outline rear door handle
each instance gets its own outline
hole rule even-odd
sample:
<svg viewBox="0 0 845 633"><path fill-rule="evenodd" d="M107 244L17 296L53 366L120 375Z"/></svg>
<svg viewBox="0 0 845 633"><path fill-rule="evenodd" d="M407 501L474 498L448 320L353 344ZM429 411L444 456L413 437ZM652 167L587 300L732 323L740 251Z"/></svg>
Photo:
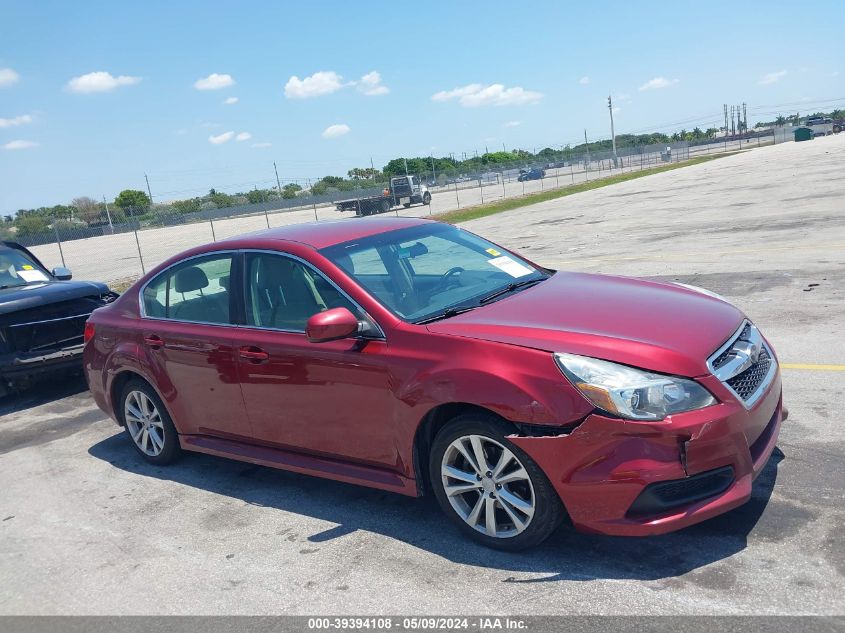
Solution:
<svg viewBox="0 0 845 633"><path fill-rule="evenodd" d="M144 337L144 343L154 349L158 349L164 345L164 341L157 335L153 334Z"/></svg>
<svg viewBox="0 0 845 633"><path fill-rule="evenodd" d="M254 363L259 363L269 360L269 355L267 352L256 346L246 346L240 348L239 353L240 357Z"/></svg>

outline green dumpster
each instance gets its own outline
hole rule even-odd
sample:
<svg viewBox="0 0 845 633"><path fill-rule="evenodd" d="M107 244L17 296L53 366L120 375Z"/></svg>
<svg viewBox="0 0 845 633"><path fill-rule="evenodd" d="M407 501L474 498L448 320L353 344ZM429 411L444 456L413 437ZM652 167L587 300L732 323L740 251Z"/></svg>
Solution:
<svg viewBox="0 0 845 633"><path fill-rule="evenodd" d="M810 128L806 127L798 127L794 132L794 139L796 142L812 140L814 136L813 132Z"/></svg>

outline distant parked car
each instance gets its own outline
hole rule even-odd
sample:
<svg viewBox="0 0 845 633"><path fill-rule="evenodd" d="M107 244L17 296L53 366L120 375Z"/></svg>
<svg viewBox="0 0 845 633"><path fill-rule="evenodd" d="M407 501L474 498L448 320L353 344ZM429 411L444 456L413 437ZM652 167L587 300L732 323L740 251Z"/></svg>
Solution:
<svg viewBox="0 0 845 633"><path fill-rule="evenodd" d="M545 175L545 170L538 168L532 168L528 169L521 169L518 177L518 181L522 182L524 181L542 179Z"/></svg>
<svg viewBox="0 0 845 633"><path fill-rule="evenodd" d="M71 281L71 272L65 268L56 268L49 272L28 249L14 242L0 242L0 397L27 385L35 375L56 370L81 366L85 322L93 310L114 301L118 295L110 290L105 284L85 281Z"/></svg>

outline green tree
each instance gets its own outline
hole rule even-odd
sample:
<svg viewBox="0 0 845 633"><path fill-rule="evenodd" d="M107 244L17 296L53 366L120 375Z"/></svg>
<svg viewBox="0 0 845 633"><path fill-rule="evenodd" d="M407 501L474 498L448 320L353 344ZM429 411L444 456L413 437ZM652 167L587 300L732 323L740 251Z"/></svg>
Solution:
<svg viewBox="0 0 845 633"><path fill-rule="evenodd" d="M230 195L220 192L215 192L209 196L210 200L215 204L217 208L223 208L230 207L234 205L236 201L234 197Z"/></svg>
<svg viewBox="0 0 845 633"><path fill-rule="evenodd" d="M130 210L134 213L142 213L149 210L151 203L150 199L144 191L136 190L122 190L114 200L115 205L126 211Z"/></svg>
<svg viewBox="0 0 845 633"><path fill-rule="evenodd" d="M267 192L263 190L254 189L246 193L246 198L250 204L255 204L264 202L267 198Z"/></svg>
<svg viewBox="0 0 845 633"><path fill-rule="evenodd" d="M48 221L43 216L32 214L26 214L17 218L14 223L16 230L18 236L25 236L48 232L49 228Z"/></svg>
<svg viewBox="0 0 845 633"><path fill-rule="evenodd" d="M201 199L196 197L190 199L177 201L173 202L171 206L176 213L184 214L197 212L201 210Z"/></svg>
<svg viewBox="0 0 845 633"><path fill-rule="evenodd" d="M285 185L282 189L282 197L286 199L292 199L297 197L297 193L302 190L301 186L295 183L290 183Z"/></svg>

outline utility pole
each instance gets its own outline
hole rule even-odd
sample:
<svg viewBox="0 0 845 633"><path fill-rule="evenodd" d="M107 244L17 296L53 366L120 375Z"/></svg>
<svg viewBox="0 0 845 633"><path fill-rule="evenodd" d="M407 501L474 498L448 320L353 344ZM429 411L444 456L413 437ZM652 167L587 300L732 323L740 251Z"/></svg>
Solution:
<svg viewBox="0 0 845 633"><path fill-rule="evenodd" d="M587 158L587 168L588 170L591 159L590 161L589 145L587 137L587 133L586 129L584 130L585 146Z"/></svg>
<svg viewBox="0 0 845 633"><path fill-rule="evenodd" d="M144 175L147 186L149 196L150 200L150 204L152 207L153 201L149 182L146 172Z"/></svg>
<svg viewBox="0 0 845 633"><path fill-rule="evenodd" d="M277 186L279 198L281 201L282 195L282 191L278 174L277 167L275 161L273 161L274 169L275 174L277 182Z"/></svg>
<svg viewBox="0 0 845 633"><path fill-rule="evenodd" d="M433 182L437 181L436 180L436 173L435 166L433 158L433 154L431 157L430 155L432 169L433 175Z"/></svg>
<svg viewBox="0 0 845 633"><path fill-rule="evenodd" d="M613 116L612 105L612 100L610 94L608 97L608 105L610 116L612 142L613 158L615 167L618 162L615 135Z"/></svg>
<svg viewBox="0 0 845 633"><path fill-rule="evenodd" d="M748 128L747 127L747 113L746 104L744 101L742 105L743 113L743 127L746 133L747 133Z"/></svg>
<svg viewBox="0 0 845 633"><path fill-rule="evenodd" d="M407 159L403 157L404 164L404 168L406 177L408 176L408 172Z"/></svg>
<svg viewBox="0 0 845 633"><path fill-rule="evenodd" d="M112 219L110 213L109 207L105 197L103 194L103 200L105 207L110 228L113 229Z"/></svg>

